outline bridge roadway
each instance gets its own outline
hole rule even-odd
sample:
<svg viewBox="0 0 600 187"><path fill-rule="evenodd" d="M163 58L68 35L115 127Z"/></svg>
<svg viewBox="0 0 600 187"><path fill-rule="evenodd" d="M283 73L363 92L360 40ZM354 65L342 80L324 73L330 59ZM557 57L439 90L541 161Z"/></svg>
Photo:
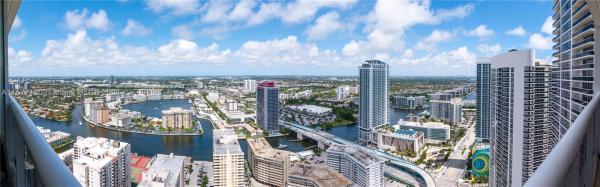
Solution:
<svg viewBox="0 0 600 187"><path fill-rule="evenodd" d="M430 173L412 163L374 148L363 146L351 141L346 140L335 136L326 132L296 124L280 120L280 124L284 127L290 129L303 137L307 137L318 142L318 145L321 149L325 145L329 146L333 143L345 145L355 145L374 155L381 157L389 161L385 170L385 174L411 181L417 186L424 185L428 187L435 187L436 185L434 180ZM406 173L414 173L423 180L422 182L415 178L411 178L407 179ZM414 175L410 174L408 175L412 176Z"/></svg>

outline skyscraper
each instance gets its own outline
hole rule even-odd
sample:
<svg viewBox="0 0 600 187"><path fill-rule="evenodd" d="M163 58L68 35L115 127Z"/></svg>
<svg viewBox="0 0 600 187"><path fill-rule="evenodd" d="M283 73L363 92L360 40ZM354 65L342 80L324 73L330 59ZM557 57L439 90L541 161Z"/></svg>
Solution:
<svg viewBox="0 0 600 187"><path fill-rule="evenodd" d="M130 146L128 143L102 138L86 137L88 138L77 137L77 142L73 144L74 151L73 170L73 174L78 181L84 186L94 187L107 186L112 187L131 186L131 150Z"/></svg>
<svg viewBox="0 0 600 187"><path fill-rule="evenodd" d="M491 83L490 78L490 71L491 65L489 59L480 59L477 63L476 91L476 129L476 139L479 141L489 141L490 131L490 87Z"/></svg>
<svg viewBox="0 0 600 187"><path fill-rule="evenodd" d="M213 162L214 184L217 187L241 187L245 186L244 154L241 149L235 133L234 129L214 129L213 148Z"/></svg>
<svg viewBox="0 0 600 187"><path fill-rule="evenodd" d="M548 126L549 92L549 66L535 60L535 53L532 49L522 51L512 51L492 57L491 67L491 130L491 149L490 186L522 186L536 169L543 162L549 151L549 144L550 134Z"/></svg>
<svg viewBox="0 0 600 187"><path fill-rule="evenodd" d="M289 159L291 152L272 148L265 138L259 138L255 139L247 139L248 147L248 166L252 173L254 179L260 183L265 185L282 187L287 186L287 182L289 173L290 163Z"/></svg>
<svg viewBox="0 0 600 187"><path fill-rule="evenodd" d="M271 133L277 133L279 130L279 88L275 86L275 83L271 81L261 83L257 86L256 99L256 118L258 126L267 131Z"/></svg>
<svg viewBox="0 0 600 187"><path fill-rule="evenodd" d="M244 80L244 90L248 91L246 92L252 92L250 93L256 92L256 80L246 79L248 80Z"/></svg>
<svg viewBox="0 0 600 187"><path fill-rule="evenodd" d="M359 67L359 115L358 138L358 143L364 145L369 144L372 140L372 129L379 126L384 125L388 123L388 75L389 71L387 63L377 60L368 60Z"/></svg>
<svg viewBox="0 0 600 187"><path fill-rule="evenodd" d="M553 147L566 132L582 110L592 98L594 93L598 92L599 88L598 79L594 78L596 65L594 65L595 26L594 21L598 15L594 15L592 9L597 9L598 1L588 0L563 0L556 1L553 7L554 15L554 28L553 33L555 36L553 39L554 44L553 49L558 50L552 54L557 59L553 61L553 76L551 100L551 118L550 123L553 136L551 143Z"/></svg>

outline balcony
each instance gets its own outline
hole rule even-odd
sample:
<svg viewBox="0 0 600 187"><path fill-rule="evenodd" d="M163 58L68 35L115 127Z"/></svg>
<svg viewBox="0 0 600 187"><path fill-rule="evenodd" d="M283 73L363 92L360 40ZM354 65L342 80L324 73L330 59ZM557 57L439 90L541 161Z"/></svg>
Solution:
<svg viewBox="0 0 600 187"><path fill-rule="evenodd" d="M0 175L0 186L16 186L20 187L41 186L81 186L78 181L41 134L28 115L14 98L7 94L6 89L8 85L7 79L8 63L6 60L8 55L7 46L8 31L10 31L11 26L15 18L20 5L20 1L0 1L0 22L3 29L1 29L0 55L3 59L0 68L1 75L0 94L0 119L0 135L2 140L0 144Z"/></svg>
<svg viewBox="0 0 600 187"><path fill-rule="evenodd" d="M575 37L582 33L592 29L594 28L594 24L592 23L593 24L588 24L588 25L573 33L573 37Z"/></svg>
<svg viewBox="0 0 600 187"><path fill-rule="evenodd" d="M579 23L585 20L591 16L591 12L588 12L585 14L580 18L576 20L573 24L573 26L575 26Z"/></svg>
<svg viewBox="0 0 600 187"><path fill-rule="evenodd" d="M5 124L6 134L6 143L4 146L5 157L7 165L6 167L8 179L8 186L81 186L71 172L61 160L39 132L37 128L27 114L21 107L14 98L8 95L3 95L3 97L8 97L7 106L4 110L4 115L7 119Z"/></svg>
<svg viewBox="0 0 600 187"><path fill-rule="evenodd" d="M573 54L573 59L574 59L585 56L592 56L594 55L594 51L590 50L589 51L585 51L578 53L574 55Z"/></svg>
<svg viewBox="0 0 600 187"><path fill-rule="evenodd" d="M527 181L524 186L528 187L547 186L594 186L594 180L598 177L599 173L595 173L599 163L600 147L600 110L600 93L597 93L593 98L581 112L570 127L566 132L558 143L546 158L540 166Z"/></svg>
<svg viewBox="0 0 600 187"><path fill-rule="evenodd" d="M583 45L584 44L592 44L592 46L594 42L594 38L592 37L585 39L578 42L574 44L573 45L573 49L577 48L578 47Z"/></svg>

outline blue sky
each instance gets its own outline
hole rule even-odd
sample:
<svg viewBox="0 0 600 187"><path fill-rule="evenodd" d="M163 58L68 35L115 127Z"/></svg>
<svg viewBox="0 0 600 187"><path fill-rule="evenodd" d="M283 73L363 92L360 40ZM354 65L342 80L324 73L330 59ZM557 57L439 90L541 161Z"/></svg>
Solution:
<svg viewBox="0 0 600 187"><path fill-rule="evenodd" d="M397 76L465 75L473 77L476 58L494 55L512 49L535 48L539 59L551 59L552 1L412 1L392 0L370 1L342 0L274 1L197 1L183 0L171 1L154 0L150 1L104 1L82 2L61 1L57 2L23 1L9 37L10 76L145 75L356 75L358 65L366 59L380 59L390 64L390 75Z"/></svg>

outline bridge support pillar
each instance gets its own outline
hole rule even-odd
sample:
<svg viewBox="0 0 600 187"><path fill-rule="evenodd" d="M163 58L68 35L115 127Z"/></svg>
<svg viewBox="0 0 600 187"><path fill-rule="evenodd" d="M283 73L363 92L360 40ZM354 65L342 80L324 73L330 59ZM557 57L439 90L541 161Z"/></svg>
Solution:
<svg viewBox="0 0 600 187"><path fill-rule="evenodd" d="M295 133L297 134L297 139L302 140L303 140L303 135L302 134L298 132L299 133Z"/></svg>
<svg viewBox="0 0 600 187"><path fill-rule="evenodd" d="M326 144L322 142L318 142L318 148L322 150L325 150L326 148Z"/></svg>

